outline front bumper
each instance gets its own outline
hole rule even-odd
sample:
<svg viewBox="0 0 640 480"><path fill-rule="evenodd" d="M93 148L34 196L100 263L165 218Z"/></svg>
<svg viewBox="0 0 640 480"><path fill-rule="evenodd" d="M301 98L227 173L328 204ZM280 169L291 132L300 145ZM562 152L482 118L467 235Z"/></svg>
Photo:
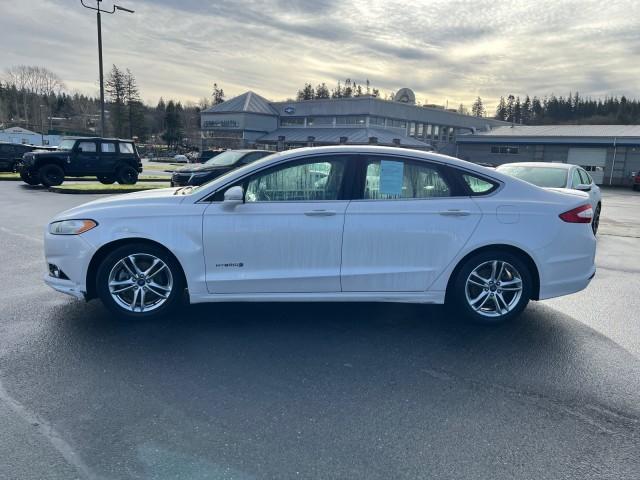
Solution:
<svg viewBox="0 0 640 480"><path fill-rule="evenodd" d="M86 279L89 262L97 249L81 235L52 235L46 230L44 246L45 254L45 265L47 269L44 278L45 283L55 290L68 294L80 299L85 298L86 290ZM63 272L67 279L57 278L49 274L48 264L54 265Z"/></svg>

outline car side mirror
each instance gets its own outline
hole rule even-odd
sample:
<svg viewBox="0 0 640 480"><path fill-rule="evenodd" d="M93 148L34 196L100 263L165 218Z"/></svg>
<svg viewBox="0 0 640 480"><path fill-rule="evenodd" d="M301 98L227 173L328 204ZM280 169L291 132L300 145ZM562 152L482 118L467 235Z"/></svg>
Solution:
<svg viewBox="0 0 640 480"><path fill-rule="evenodd" d="M240 186L234 186L225 191L224 195L224 199L223 203L228 206L233 207L239 204L244 203L244 189Z"/></svg>
<svg viewBox="0 0 640 480"><path fill-rule="evenodd" d="M583 191L587 192L591 190L591 188L592 188L590 184L580 184L575 187L576 190Z"/></svg>

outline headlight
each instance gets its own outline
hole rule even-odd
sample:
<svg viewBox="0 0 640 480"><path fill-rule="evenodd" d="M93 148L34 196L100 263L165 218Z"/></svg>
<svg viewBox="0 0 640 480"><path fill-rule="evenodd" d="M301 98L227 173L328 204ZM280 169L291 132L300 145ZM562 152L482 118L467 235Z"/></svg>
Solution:
<svg viewBox="0 0 640 480"><path fill-rule="evenodd" d="M83 233L99 225L94 220L86 219L78 219L76 220L66 220L54 222L49 225L49 233L56 235L75 235Z"/></svg>

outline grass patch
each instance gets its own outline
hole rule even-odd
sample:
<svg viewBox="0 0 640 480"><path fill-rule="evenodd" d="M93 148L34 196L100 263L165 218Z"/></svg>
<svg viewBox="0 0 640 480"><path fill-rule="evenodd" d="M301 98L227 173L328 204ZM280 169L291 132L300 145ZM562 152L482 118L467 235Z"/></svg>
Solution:
<svg viewBox="0 0 640 480"><path fill-rule="evenodd" d="M18 173L6 172L0 172L0 180L15 180L20 179L20 177Z"/></svg>
<svg viewBox="0 0 640 480"><path fill-rule="evenodd" d="M168 171L172 171L179 167L183 166L188 164L163 163L154 164L150 162L143 164L143 169L145 170Z"/></svg>
<svg viewBox="0 0 640 480"><path fill-rule="evenodd" d="M155 189L165 188L169 187L169 183L160 182L150 183L139 182L139 183L132 185L121 185L117 184L107 185L99 183L84 183L75 183L65 184L55 187L50 187L52 191L60 193L123 193L132 192Z"/></svg>

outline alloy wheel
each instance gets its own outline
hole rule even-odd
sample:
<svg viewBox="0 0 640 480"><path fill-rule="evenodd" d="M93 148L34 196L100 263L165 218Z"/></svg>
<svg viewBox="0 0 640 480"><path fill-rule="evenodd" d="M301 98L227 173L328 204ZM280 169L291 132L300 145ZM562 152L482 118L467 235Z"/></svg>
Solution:
<svg viewBox="0 0 640 480"><path fill-rule="evenodd" d="M499 317L507 314L516 308L522 296L523 290L523 283L522 276L514 266L507 262L500 260L485 261L470 272L465 283L465 294L467 302L471 309L480 315L487 317Z"/></svg>
<svg viewBox="0 0 640 480"><path fill-rule="evenodd" d="M154 255L146 253L136 253L123 258L116 262L108 275L108 285L111 296L116 303L125 310L137 313L144 313L157 309L167 302L173 288L173 277L170 269L164 261Z"/></svg>

